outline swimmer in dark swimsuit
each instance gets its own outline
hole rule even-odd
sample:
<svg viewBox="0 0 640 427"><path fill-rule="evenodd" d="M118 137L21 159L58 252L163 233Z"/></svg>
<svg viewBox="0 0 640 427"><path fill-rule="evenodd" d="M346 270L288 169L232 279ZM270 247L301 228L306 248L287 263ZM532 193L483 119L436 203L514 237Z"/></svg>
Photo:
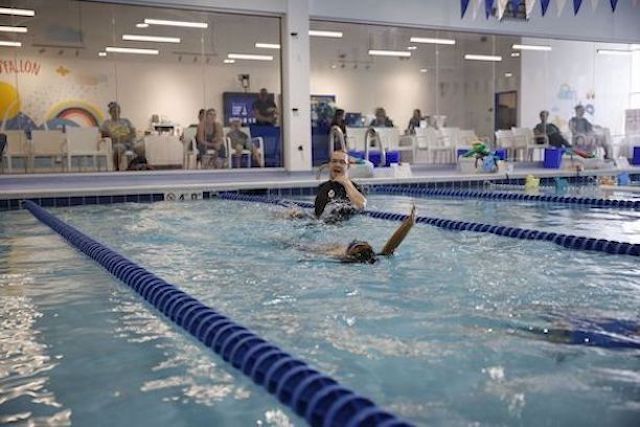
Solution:
<svg viewBox="0 0 640 427"><path fill-rule="evenodd" d="M368 242L355 240L348 245L339 244L335 244L312 247L297 247L301 250L329 256L338 260L343 263L361 263L372 264L376 262L378 255L387 256L392 255L405 238L415 223L415 205L408 216L389 239L381 251L377 254Z"/></svg>

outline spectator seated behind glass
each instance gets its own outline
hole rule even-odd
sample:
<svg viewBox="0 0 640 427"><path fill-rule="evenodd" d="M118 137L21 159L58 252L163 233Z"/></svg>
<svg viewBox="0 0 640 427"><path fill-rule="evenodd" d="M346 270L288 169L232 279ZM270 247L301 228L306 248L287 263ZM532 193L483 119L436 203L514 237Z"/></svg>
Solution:
<svg viewBox="0 0 640 427"><path fill-rule="evenodd" d="M256 119L256 125L265 126L276 126L277 120L278 110L272 95L270 97L266 88L262 88L259 93L258 97L253 104L253 112Z"/></svg>
<svg viewBox="0 0 640 427"><path fill-rule="evenodd" d="M114 170L127 170L128 165L122 165L126 160L124 154L128 151L132 151L137 157L144 158L144 145L142 142L136 143L136 132L134 127L128 119L121 117L121 108L117 102L109 102L108 108L110 119L105 120L100 127L102 137L110 138L112 143Z"/></svg>
<svg viewBox="0 0 640 427"><path fill-rule="evenodd" d="M227 155L224 140L223 129L222 124L216 121L216 110L211 108L206 111L204 119L199 123L196 139L198 151L197 161L204 167L211 167L217 169L226 167Z"/></svg>
<svg viewBox="0 0 640 427"><path fill-rule="evenodd" d="M230 122L230 129L226 136L229 137L233 160L239 157L241 159L244 152L249 152L251 156L251 163L252 167L263 167L260 154L260 150L246 133L241 130L241 123L239 119L235 119ZM236 163L242 164L240 160Z"/></svg>
<svg viewBox="0 0 640 427"><path fill-rule="evenodd" d="M369 127L394 127L392 120L387 117L386 112L384 108L379 107L375 111L375 119L371 121Z"/></svg>
<svg viewBox="0 0 640 427"><path fill-rule="evenodd" d="M420 128L423 117L420 109L415 109L412 116L409 121L406 131L407 136L408 135L415 135L416 132L415 129Z"/></svg>
<svg viewBox="0 0 640 427"><path fill-rule="evenodd" d="M549 145L557 148L566 147L570 147L569 143L562 135L558 127L552 123L548 123L549 112L545 110L540 112L540 123L536 125L533 131L534 133L536 144L544 144L548 143Z"/></svg>
<svg viewBox="0 0 640 427"><path fill-rule="evenodd" d="M347 131L345 117L345 111L342 109L336 109L332 120L330 126L330 132L329 130L330 137L334 137L334 150L347 151ZM340 129L342 133L342 138L336 138L335 132L333 132L334 126Z"/></svg>
<svg viewBox="0 0 640 427"><path fill-rule="evenodd" d="M612 148L608 131L597 126L595 127L584 117L585 111L585 107L579 104L575 108L576 115L569 120L569 127L571 131L573 140L573 145L585 151L592 152L596 151L597 147L603 148L605 153L605 159L611 159L612 153Z"/></svg>

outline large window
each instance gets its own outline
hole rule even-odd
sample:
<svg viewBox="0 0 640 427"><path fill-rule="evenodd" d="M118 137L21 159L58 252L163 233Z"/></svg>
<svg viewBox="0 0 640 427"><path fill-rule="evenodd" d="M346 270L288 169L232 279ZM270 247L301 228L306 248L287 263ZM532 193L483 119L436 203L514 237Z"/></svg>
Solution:
<svg viewBox="0 0 640 427"><path fill-rule="evenodd" d="M280 108L280 24L279 18L214 13L65 0L14 0L8 7L34 12L34 16L12 15L0 15L0 25L16 27L18 32L0 33L0 52L1 128L16 145L18 130L23 132L25 158L13 158L13 172L41 172L110 170L128 167L132 169L274 167L283 165L279 115L268 107ZM255 105L273 120L273 126L258 126L254 112L255 102L262 87L267 91L264 101ZM215 119L205 117L204 146L196 141L199 109L215 109ZM123 121L110 122L110 107L117 105ZM239 131L251 138L237 137L237 132L229 134L237 120ZM93 135L112 137L110 141L97 143ZM119 166L113 154L124 147Z"/></svg>

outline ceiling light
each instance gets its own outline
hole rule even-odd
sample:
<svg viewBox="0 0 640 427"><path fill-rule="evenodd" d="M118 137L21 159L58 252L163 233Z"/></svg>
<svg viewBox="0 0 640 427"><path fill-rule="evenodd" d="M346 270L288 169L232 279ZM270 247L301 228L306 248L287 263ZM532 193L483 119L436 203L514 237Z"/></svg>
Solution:
<svg viewBox="0 0 640 427"><path fill-rule="evenodd" d="M124 34L122 37L123 40L130 41L154 42L167 43L180 43L181 39L177 37L150 36L138 35L128 34Z"/></svg>
<svg viewBox="0 0 640 427"><path fill-rule="evenodd" d="M280 49L280 44L264 43L260 43L258 42L254 44L256 48L273 49Z"/></svg>
<svg viewBox="0 0 640 427"><path fill-rule="evenodd" d="M142 54L147 55L158 55L159 51L156 49L136 48L114 47L105 47L105 52L118 53Z"/></svg>
<svg viewBox="0 0 640 427"><path fill-rule="evenodd" d="M22 42L7 41L0 41L0 47L20 47L22 46Z"/></svg>
<svg viewBox="0 0 640 427"><path fill-rule="evenodd" d="M488 55L466 54L465 53L464 58L468 60L485 61L498 62L502 61L502 57L500 56Z"/></svg>
<svg viewBox="0 0 640 427"><path fill-rule="evenodd" d="M108 54L104 51L100 51L99 53L98 51L98 56L101 57L106 57L107 55Z"/></svg>
<svg viewBox="0 0 640 427"><path fill-rule="evenodd" d="M370 50L369 49L368 54L372 56L381 56L402 57L409 57L411 56L411 52L404 51L382 50Z"/></svg>
<svg viewBox="0 0 640 427"><path fill-rule="evenodd" d="M543 51L551 51L553 47L546 45L528 45L515 44L511 47L517 50L524 50Z"/></svg>
<svg viewBox="0 0 640 427"><path fill-rule="evenodd" d="M4 8L0 8L0 14L2 15L23 16L35 16L35 11L33 10L26 9Z"/></svg>
<svg viewBox="0 0 640 427"><path fill-rule="evenodd" d="M209 27L207 23L196 22L178 21L167 20L149 19L144 19L144 23L151 25L174 26L178 27L195 28L200 28L205 29Z"/></svg>
<svg viewBox="0 0 640 427"><path fill-rule="evenodd" d="M511 55L511 57L520 57L520 53L518 52L512 52Z"/></svg>
<svg viewBox="0 0 640 427"><path fill-rule="evenodd" d="M457 40L451 39L429 38L417 37L411 37L409 42L416 43L434 44L449 45L455 45Z"/></svg>
<svg viewBox="0 0 640 427"><path fill-rule="evenodd" d="M231 64L235 63L235 60L233 59L225 59L224 58L223 63L227 64Z"/></svg>
<svg viewBox="0 0 640 427"><path fill-rule="evenodd" d="M428 70L425 68L421 68L423 69L420 69L421 74L422 73L426 73Z"/></svg>
<svg viewBox="0 0 640 427"><path fill-rule="evenodd" d="M510 72L505 72L504 75L506 78L509 78L513 76L514 75Z"/></svg>
<svg viewBox="0 0 640 427"><path fill-rule="evenodd" d="M27 27L17 26L0 26L0 32L4 32L23 33L27 33Z"/></svg>
<svg viewBox="0 0 640 427"><path fill-rule="evenodd" d="M334 31L314 30L309 30L308 35L309 33L309 36L319 37L336 38L341 38L343 37L343 33L338 31Z"/></svg>
<svg viewBox="0 0 640 427"><path fill-rule="evenodd" d="M412 50L412 51L417 49L417 46L409 46L408 45L407 50Z"/></svg>
<svg viewBox="0 0 640 427"><path fill-rule="evenodd" d="M331 65L331 69L336 69L337 67L337 65L333 64Z"/></svg>
<svg viewBox="0 0 640 427"><path fill-rule="evenodd" d="M271 61L273 60L273 56L269 55L264 55L246 54L230 53L226 56L230 59L256 60L259 61Z"/></svg>
<svg viewBox="0 0 640 427"><path fill-rule="evenodd" d="M148 28L149 26L149 24L143 22L141 23L137 23L136 26L138 28Z"/></svg>
<svg viewBox="0 0 640 427"><path fill-rule="evenodd" d="M629 50L624 50L604 49L597 49L597 53L600 54L606 55L610 55L627 56L632 54L633 52Z"/></svg>

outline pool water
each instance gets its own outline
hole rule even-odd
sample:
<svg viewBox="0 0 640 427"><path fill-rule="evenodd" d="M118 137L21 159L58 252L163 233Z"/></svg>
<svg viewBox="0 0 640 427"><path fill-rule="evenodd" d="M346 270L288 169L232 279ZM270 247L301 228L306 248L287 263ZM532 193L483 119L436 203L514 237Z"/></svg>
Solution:
<svg viewBox="0 0 640 427"><path fill-rule="evenodd" d="M395 256L372 265L346 265L295 248L364 238L380 249L399 223L360 217L338 226L281 219L282 208L252 203L215 200L184 203L131 204L50 209L52 213L134 260L200 300L311 363L382 406L419 425L636 425L640 415L640 352L564 344L525 332L529 327L553 328L575 319L638 319L640 276L636 258L567 250L551 243L515 240L487 234L448 231L417 224ZM301 425L305 423L267 394L161 318L139 298L25 212L2 213L0 268L2 363L0 374L0 415L24 420L45 419L59 424L216 425ZM421 215L519 225L523 227L578 232L575 227L602 233L609 239L631 241L636 218L631 211L600 211L562 206L466 200L415 199ZM406 213L413 200L407 197L372 196L369 208ZM605 228L612 221L628 229Z"/></svg>

